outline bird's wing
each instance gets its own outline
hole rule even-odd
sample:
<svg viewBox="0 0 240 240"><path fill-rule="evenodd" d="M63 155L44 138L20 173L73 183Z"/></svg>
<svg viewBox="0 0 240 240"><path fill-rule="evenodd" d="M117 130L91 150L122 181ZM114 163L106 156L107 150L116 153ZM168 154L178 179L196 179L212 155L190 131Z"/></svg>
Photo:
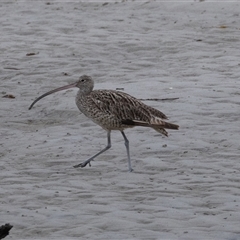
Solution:
<svg viewBox="0 0 240 240"><path fill-rule="evenodd" d="M107 114L115 116L117 119L122 120L128 119L133 120L137 120L149 122L154 117L162 119L167 119L166 115L158 110L146 105L139 100L126 93L112 90L96 90L91 93L92 99L101 112Z"/></svg>

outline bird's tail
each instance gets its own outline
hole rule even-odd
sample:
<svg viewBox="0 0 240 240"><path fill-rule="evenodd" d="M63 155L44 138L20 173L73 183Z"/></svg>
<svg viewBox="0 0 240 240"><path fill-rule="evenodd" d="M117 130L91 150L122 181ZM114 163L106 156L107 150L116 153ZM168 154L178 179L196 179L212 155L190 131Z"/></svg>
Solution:
<svg viewBox="0 0 240 240"><path fill-rule="evenodd" d="M164 121L158 118L152 118L150 122L151 125L154 126L158 126L163 128L170 129L178 130L179 128L179 126L175 124Z"/></svg>
<svg viewBox="0 0 240 240"><path fill-rule="evenodd" d="M158 118L154 118L152 119L151 119L150 123L148 122L137 120L131 120L127 119L122 121L123 124L134 126L150 127L157 131L157 132L161 133L166 136L168 136L168 134L166 130L163 128L177 130L179 129L179 126L175 124L170 123L162 120Z"/></svg>

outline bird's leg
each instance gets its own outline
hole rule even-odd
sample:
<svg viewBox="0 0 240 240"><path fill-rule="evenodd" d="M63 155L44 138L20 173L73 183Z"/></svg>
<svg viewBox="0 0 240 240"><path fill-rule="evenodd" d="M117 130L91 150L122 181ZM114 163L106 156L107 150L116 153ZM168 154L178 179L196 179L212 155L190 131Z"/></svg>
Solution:
<svg viewBox="0 0 240 240"><path fill-rule="evenodd" d="M128 164L129 172L132 172L133 170L131 166L131 162L129 148L129 142L124 132L122 130L121 132L125 141L125 144L127 152L128 160Z"/></svg>
<svg viewBox="0 0 240 240"><path fill-rule="evenodd" d="M82 168L86 166L88 163L91 167L90 162L94 160L94 158L106 151L110 148L111 148L111 137L110 135L111 131L108 131L107 134L107 140L108 142L106 147L102 150L96 154L85 161L84 162L77 165L73 166L75 168L82 167Z"/></svg>

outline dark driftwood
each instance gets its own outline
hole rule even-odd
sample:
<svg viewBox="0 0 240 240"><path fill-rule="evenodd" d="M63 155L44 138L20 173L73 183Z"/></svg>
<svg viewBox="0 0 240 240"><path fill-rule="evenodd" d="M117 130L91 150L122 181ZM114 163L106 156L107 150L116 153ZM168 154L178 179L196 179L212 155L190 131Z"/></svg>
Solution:
<svg viewBox="0 0 240 240"><path fill-rule="evenodd" d="M6 67L3 69L16 70L21 70L21 69L13 67Z"/></svg>
<svg viewBox="0 0 240 240"><path fill-rule="evenodd" d="M9 232L13 226L9 224L5 224L5 225L0 226L0 239L2 239L6 237L9 233Z"/></svg>
<svg viewBox="0 0 240 240"><path fill-rule="evenodd" d="M145 101L162 101L175 100L180 99L178 98L161 98L163 99L155 98L149 98L147 99L140 99L138 100Z"/></svg>

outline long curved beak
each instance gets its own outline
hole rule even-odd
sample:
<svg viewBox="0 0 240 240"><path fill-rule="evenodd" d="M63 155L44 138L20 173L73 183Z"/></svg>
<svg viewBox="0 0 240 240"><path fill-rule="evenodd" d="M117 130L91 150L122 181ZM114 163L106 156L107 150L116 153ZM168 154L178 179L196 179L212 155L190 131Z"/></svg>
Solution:
<svg viewBox="0 0 240 240"><path fill-rule="evenodd" d="M39 101L41 99L53 93L64 90L71 88L76 87L77 83L76 81L75 83L74 83L61 87L58 88L50 91L44 94L39 97L30 105L29 110L33 107L35 103Z"/></svg>

